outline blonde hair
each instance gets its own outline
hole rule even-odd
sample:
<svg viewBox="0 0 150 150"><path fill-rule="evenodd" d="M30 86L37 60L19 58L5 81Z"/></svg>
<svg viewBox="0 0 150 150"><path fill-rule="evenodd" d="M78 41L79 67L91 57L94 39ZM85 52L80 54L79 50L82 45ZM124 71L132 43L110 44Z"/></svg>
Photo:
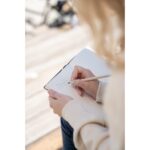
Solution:
<svg viewBox="0 0 150 150"><path fill-rule="evenodd" d="M125 12L124 4L124 0L73 0L74 4L76 8L80 18L86 22L90 27L93 34L93 36L95 44L95 48L98 54L105 57L106 61L107 59L110 65L111 63L111 66L115 67L118 69L124 69L124 35L125 37L124 28L124 21L125 17L124 16Z"/></svg>

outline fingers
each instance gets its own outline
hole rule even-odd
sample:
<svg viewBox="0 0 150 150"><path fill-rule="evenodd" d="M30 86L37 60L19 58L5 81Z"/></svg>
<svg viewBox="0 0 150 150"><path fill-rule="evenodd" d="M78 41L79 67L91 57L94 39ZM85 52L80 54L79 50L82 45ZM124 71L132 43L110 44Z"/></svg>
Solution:
<svg viewBox="0 0 150 150"><path fill-rule="evenodd" d="M75 87L76 90L79 95L82 96L84 95L84 90L83 89L79 87Z"/></svg>
<svg viewBox="0 0 150 150"><path fill-rule="evenodd" d="M60 108L56 105L58 105L59 101L56 100L52 98L49 98L49 106L52 108L53 112L59 115L57 112L57 107L58 107L58 109Z"/></svg>
<svg viewBox="0 0 150 150"><path fill-rule="evenodd" d="M49 93L49 97L53 98L54 99L60 99L62 96L63 95L51 89L47 92Z"/></svg>
<svg viewBox="0 0 150 150"><path fill-rule="evenodd" d="M65 105L71 100L74 99L72 97L65 95L59 93L53 90L50 90L48 91L49 95L49 104L51 108L52 108L54 113L59 114L57 115L61 116L62 110Z"/></svg>
<svg viewBox="0 0 150 150"><path fill-rule="evenodd" d="M56 102L56 100L52 98L49 98L49 104L51 108L53 108Z"/></svg>
<svg viewBox="0 0 150 150"><path fill-rule="evenodd" d="M70 96L62 94L52 89L49 89L48 91L49 97L55 99L55 100L64 99L69 98L67 99L72 99Z"/></svg>
<svg viewBox="0 0 150 150"><path fill-rule="evenodd" d="M85 74L85 70L87 69L84 68L79 66L75 66L73 72L72 73L71 80L77 79L84 78Z"/></svg>
<svg viewBox="0 0 150 150"><path fill-rule="evenodd" d="M74 80L73 86L76 87L82 88L84 90L85 89L87 84L86 83L86 82L78 80L76 80L75 82Z"/></svg>

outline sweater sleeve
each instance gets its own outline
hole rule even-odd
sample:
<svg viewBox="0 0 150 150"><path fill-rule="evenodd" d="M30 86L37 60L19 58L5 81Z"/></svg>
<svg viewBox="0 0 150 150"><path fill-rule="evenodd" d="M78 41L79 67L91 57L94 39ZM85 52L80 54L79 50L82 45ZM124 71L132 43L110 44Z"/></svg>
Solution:
<svg viewBox="0 0 150 150"><path fill-rule="evenodd" d="M99 81L99 86L97 91L96 100L97 103L103 103L103 99L105 90L107 83L103 81Z"/></svg>
<svg viewBox="0 0 150 150"><path fill-rule="evenodd" d="M104 103L98 105L95 101L83 100L73 100L66 104L62 112L63 117L69 122L74 129L74 143L78 150L124 150L124 73L117 72L112 75L106 90L107 90L104 96ZM114 87L115 84L115 89Z"/></svg>
<svg viewBox="0 0 150 150"><path fill-rule="evenodd" d="M97 103L92 101L78 101L74 100L70 102L64 107L62 114L65 119L69 122L74 129L74 142L77 149L82 150L108 150L108 143L109 141L108 130L105 124L105 119L102 107L101 105L97 105Z"/></svg>

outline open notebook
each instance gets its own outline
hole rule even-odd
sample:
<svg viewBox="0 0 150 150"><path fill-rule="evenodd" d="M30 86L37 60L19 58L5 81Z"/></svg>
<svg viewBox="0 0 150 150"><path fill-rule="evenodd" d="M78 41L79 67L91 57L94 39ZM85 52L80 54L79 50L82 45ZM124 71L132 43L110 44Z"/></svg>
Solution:
<svg viewBox="0 0 150 150"><path fill-rule="evenodd" d="M110 70L102 58L98 57L95 53L90 50L86 49L83 49L82 51L70 60L68 64L67 64L51 79L44 87L46 90L51 89L55 90L63 94L68 95L74 98L75 99L81 99L85 98L90 99L92 98L88 96L87 95L83 97L79 96L74 88L69 84L68 83L70 80L74 67L75 66L77 65L88 69L92 71L95 76L111 75L110 74ZM106 78L100 80L105 80L106 83L108 79Z"/></svg>

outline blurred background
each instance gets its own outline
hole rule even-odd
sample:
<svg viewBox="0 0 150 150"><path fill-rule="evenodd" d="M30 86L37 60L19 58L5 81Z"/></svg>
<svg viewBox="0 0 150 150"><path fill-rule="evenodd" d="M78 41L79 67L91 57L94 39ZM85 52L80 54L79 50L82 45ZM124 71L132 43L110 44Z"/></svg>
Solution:
<svg viewBox="0 0 150 150"><path fill-rule="evenodd" d="M26 0L26 4L25 8L26 14L25 19L26 29L25 27L26 41L26 150L61 150L62 146L61 132L60 127L59 117L53 113L53 110L49 108L48 97L48 93L42 88L58 71L60 69L75 55L83 48L88 46L92 46L92 43L89 37L87 30L78 19L77 14L73 10L72 6L65 0Z"/></svg>

